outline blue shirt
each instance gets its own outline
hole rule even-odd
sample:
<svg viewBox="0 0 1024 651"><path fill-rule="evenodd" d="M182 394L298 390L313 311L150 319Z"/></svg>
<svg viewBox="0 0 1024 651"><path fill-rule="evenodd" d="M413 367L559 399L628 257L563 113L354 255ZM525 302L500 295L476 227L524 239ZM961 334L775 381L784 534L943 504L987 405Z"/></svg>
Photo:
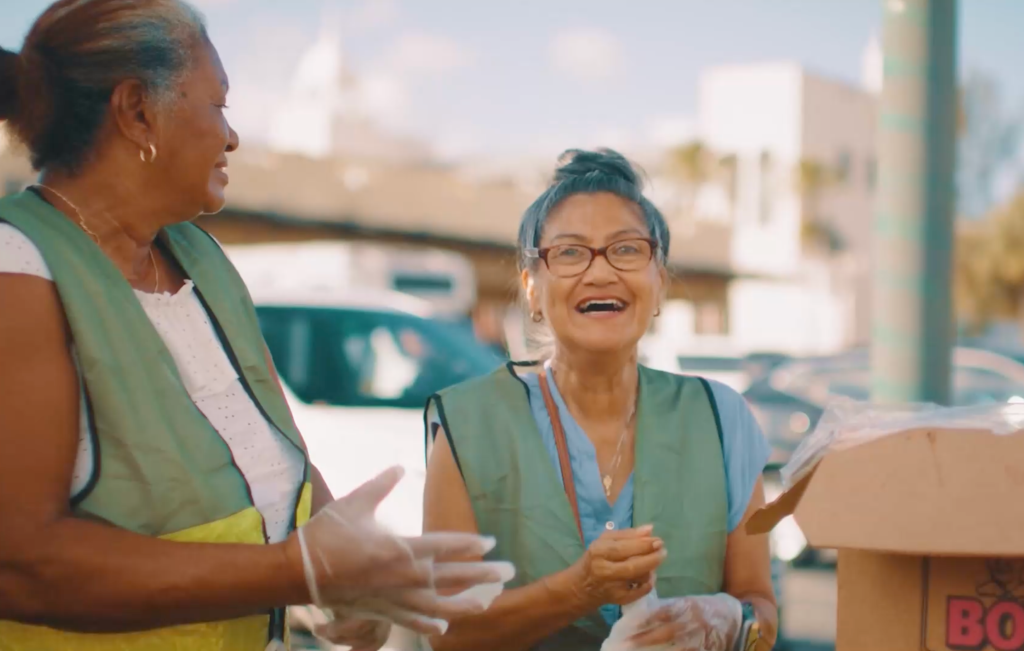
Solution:
<svg viewBox="0 0 1024 651"><path fill-rule="evenodd" d="M708 380L721 422L723 454L727 484L728 528L731 533L739 525L750 501L755 484L761 475L770 455L770 447L744 398L732 388L720 382ZM568 410L557 386L549 374L549 384L565 433L577 496L577 503L586 548L607 530L633 527L633 478L632 473L613 504L609 504L605 494L593 444ZM561 479L561 472L553 430L540 387L538 374L530 373L520 376L528 388L531 410L552 463ZM607 605L600 608L604 618L611 626L621 616L619 606ZM430 421L437 423L437 417L432 413Z"/></svg>

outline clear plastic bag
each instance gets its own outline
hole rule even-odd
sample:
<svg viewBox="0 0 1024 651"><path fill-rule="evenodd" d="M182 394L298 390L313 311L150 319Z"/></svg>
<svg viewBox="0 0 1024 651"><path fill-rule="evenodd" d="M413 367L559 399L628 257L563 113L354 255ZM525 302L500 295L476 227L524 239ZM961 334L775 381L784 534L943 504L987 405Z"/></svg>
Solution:
<svg viewBox="0 0 1024 651"><path fill-rule="evenodd" d="M691 649L695 651L727 651L732 648L742 628L743 621L741 604L735 597L723 593L691 596L672 599L660 599L653 590L644 597L622 608L622 617L613 626L609 636L602 645L601 651L669 651L673 649ZM654 632L656 637L666 631L658 627L669 625L667 633L673 638L671 643L640 646L644 642L631 639L638 634ZM661 621L655 623L650 620L656 612Z"/></svg>
<svg viewBox="0 0 1024 651"><path fill-rule="evenodd" d="M634 648L628 642L629 638L639 631L644 622L660 606L660 601L654 589L638 601L622 606L622 617L614 624L608 637L601 646L601 651L628 651ZM646 649L645 651L666 651L671 648L668 644L660 647Z"/></svg>
<svg viewBox="0 0 1024 651"><path fill-rule="evenodd" d="M838 399L829 403L812 433L802 441L780 473L783 484L787 490L802 479L828 452L860 445L887 436L914 429L936 428L981 430L996 435L1012 434L1024 428L1024 402L996 403L963 407L944 407L929 403L918 403L898 405L882 405L848 399Z"/></svg>

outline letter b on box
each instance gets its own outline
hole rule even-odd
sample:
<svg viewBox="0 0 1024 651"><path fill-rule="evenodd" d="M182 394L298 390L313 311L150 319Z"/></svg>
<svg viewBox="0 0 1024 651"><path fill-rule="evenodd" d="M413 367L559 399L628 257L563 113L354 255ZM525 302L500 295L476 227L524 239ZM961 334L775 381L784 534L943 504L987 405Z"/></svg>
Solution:
<svg viewBox="0 0 1024 651"><path fill-rule="evenodd" d="M978 598L952 597L948 601L946 646L951 649L977 651L988 648L998 651L1018 651L1024 647L1024 606L1014 601L998 601L987 609Z"/></svg>
<svg viewBox="0 0 1024 651"><path fill-rule="evenodd" d="M948 601L946 646L952 649L977 650L983 648L985 640L985 608L981 601L975 598L955 597L950 597Z"/></svg>

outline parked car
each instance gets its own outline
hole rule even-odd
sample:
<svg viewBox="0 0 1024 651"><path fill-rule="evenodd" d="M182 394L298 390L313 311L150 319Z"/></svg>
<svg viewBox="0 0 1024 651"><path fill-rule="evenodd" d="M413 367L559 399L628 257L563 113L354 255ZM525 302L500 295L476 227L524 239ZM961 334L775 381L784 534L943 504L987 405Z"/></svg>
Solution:
<svg viewBox="0 0 1024 651"><path fill-rule="evenodd" d="M806 435L812 431L831 400L842 397L863 400L870 399L870 364L867 350L858 350L838 356L797 360L782 364L769 374L753 382L744 394L773 448L772 463L784 464ZM1024 401L1024 363L992 351L959 346L953 349L952 388L952 403L957 406L1012 403ZM813 564L821 561L823 555L807 547L801 535L789 532L789 541L781 555L796 564ZM829 562L834 561L834 553L824 554Z"/></svg>

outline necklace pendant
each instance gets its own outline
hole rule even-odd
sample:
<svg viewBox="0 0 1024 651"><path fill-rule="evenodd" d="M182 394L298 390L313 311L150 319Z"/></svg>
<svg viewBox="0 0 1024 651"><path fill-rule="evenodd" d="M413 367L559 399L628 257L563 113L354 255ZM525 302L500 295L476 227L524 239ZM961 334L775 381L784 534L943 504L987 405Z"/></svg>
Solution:
<svg viewBox="0 0 1024 651"><path fill-rule="evenodd" d="M603 484L606 495L606 497L610 497L610 493L612 481L611 475L605 475L603 478Z"/></svg>

